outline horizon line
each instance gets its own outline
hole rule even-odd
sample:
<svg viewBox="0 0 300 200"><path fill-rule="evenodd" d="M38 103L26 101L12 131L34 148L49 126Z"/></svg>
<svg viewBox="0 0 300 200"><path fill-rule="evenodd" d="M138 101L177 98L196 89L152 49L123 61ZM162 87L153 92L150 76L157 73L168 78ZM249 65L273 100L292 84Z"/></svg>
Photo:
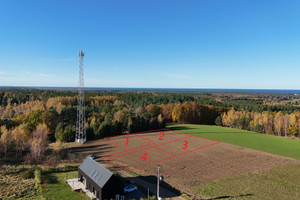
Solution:
<svg viewBox="0 0 300 200"><path fill-rule="evenodd" d="M162 88L150 87L97 87L94 86L90 87L83 87L86 89L124 89L143 90L141 89L150 90L267 90L276 91L280 90L289 91L300 91L300 89L278 89L260 88L261 89L253 88L209 88L179 88L173 87L175 88L171 88L165 87L167 88L161 87ZM21 88L40 89L44 89L63 88L78 89L78 86L0 86L0 88Z"/></svg>

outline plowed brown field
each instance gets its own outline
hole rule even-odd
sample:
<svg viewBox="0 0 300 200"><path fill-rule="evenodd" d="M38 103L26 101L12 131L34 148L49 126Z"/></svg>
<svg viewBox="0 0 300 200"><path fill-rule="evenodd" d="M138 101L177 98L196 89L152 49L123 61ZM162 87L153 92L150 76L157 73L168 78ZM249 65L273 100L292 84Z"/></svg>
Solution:
<svg viewBox="0 0 300 200"><path fill-rule="evenodd" d="M110 163L135 172L144 176L156 176L156 165L159 164L166 182L179 190L189 194L193 194L193 188L202 185L209 181L216 180L222 178L235 176L250 172L256 173L270 169L276 166L294 163L299 163L299 161L292 159L228 144L198 137L164 130L164 131L125 135L87 142L84 145L71 148L73 152L89 154L92 153L97 157Z"/></svg>

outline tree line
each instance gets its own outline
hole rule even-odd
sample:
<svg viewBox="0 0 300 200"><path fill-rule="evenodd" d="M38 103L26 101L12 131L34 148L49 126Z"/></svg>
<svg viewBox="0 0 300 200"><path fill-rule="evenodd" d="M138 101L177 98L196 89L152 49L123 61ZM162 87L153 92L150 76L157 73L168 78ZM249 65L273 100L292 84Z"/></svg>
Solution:
<svg viewBox="0 0 300 200"><path fill-rule="evenodd" d="M222 125L228 127L247 130L262 133L288 137L289 136L293 136L300 137L300 112L294 112L290 114L284 114L280 111L271 113L272 112L264 112L260 113L256 112L243 111L243 110L239 111L232 108L232 109L224 113L216 119L216 125Z"/></svg>
<svg viewBox="0 0 300 200"><path fill-rule="evenodd" d="M114 90L103 89L101 90L88 90L85 92L85 96L86 105L89 107L94 97L101 96L114 96L125 103L133 107L144 106L151 104L157 105L174 103L195 102L204 105L211 105L215 107L225 107L229 109L233 107L238 110L243 110L251 112L257 112L261 113L265 111L270 112L278 112L287 113L300 112L300 106L291 105L290 101L286 102L284 101L286 100L294 98L294 94L271 94L267 95L257 94L250 94L245 97L235 97L234 95L230 95L226 93L190 92L170 91L162 91L156 92L149 90L148 92L144 91ZM0 92L0 106L4 107L9 104L18 104L25 103L29 101L48 101L49 98L58 97L68 97L73 99L72 105L77 106L77 91L59 90L49 90L27 89L2 89Z"/></svg>
<svg viewBox="0 0 300 200"><path fill-rule="evenodd" d="M225 98L221 101L213 97L191 94L162 93L140 92L110 92L88 91L86 97L86 125L87 139L89 140L127 133L132 133L142 131L164 128L167 123L177 123L217 125L254 131L269 134L274 134L282 136L299 136L300 113L296 110L300 108L292 105L293 109L289 109L289 105L280 111L282 105L267 105L259 100L255 101L251 101L244 99L235 100ZM77 97L75 91L14 90L12 91L0 91L0 155L7 155L7 152L11 153L15 153L16 157L22 157L25 153L28 160L40 161L49 143L58 141L61 142L73 142L75 139L77 112Z"/></svg>
<svg viewBox="0 0 300 200"><path fill-rule="evenodd" d="M24 102L14 103L8 99L7 106L0 106L0 143L3 155L5 155L9 152L15 152L17 156L22 156L22 152L27 152L31 159L37 161L41 160L42 155L50 142L73 142L75 139L77 112L77 97L60 96L58 97L49 97L47 101L39 100L35 99ZM116 95L114 96L99 96L89 97L89 102L86 108L86 131L88 140L101 138L126 133L132 133L142 131L164 128L168 122L208 124L214 124L215 118L223 112L225 108L216 108L210 105L201 105L194 102L159 104L160 105L151 104L144 106L134 105L127 104Z"/></svg>

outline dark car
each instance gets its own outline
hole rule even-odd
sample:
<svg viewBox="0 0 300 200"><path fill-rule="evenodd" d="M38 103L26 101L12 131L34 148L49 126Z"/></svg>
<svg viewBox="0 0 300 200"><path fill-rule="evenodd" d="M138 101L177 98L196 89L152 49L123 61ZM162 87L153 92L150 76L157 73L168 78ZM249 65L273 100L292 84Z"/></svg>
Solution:
<svg viewBox="0 0 300 200"><path fill-rule="evenodd" d="M132 192L137 190L137 186L133 185L128 185L124 187L124 193L127 193Z"/></svg>

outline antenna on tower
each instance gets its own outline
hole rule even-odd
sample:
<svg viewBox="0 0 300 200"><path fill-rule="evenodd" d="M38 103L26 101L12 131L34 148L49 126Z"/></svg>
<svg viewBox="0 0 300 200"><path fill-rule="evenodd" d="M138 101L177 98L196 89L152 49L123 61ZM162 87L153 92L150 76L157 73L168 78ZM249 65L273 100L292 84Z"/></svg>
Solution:
<svg viewBox="0 0 300 200"><path fill-rule="evenodd" d="M78 92L78 103L77 112L76 131L75 142L83 144L85 141L86 143L86 134L85 121L86 123L85 115L85 111L84 92L84 88L83 90L84 85L84 81L83 64L84 51L80 51L78 52L79 58L79 73Z"/></svg>

